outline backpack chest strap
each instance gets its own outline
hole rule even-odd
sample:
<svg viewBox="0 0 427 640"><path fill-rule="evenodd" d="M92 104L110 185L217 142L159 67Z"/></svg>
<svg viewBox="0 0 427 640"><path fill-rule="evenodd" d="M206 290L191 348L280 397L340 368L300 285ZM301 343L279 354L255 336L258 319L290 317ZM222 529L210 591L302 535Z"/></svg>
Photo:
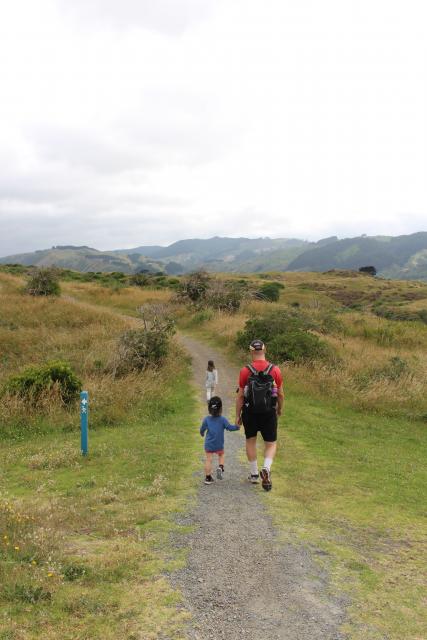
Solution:
<svg viewBox="0 0 427 640"><path fill-rule="evenodd" d="M251 365L249 364L246 366L253 375L258 375L258 373L261 373L261 372L256 369ZM274 364L270 363L269 363L265 370L262 371L262 373L267 374L267 375L270 374L270 373L274 366Z"/></svg>

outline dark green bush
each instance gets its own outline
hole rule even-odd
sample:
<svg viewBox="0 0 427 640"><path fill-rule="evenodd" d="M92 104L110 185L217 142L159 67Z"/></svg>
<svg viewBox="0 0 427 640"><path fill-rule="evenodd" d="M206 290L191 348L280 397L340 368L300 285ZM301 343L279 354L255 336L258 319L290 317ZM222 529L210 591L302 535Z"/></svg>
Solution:
<svg viewBox="0 0 427 640"><path fill-rule="evenodd" d="M22 373L10 378L5 385L3 391L10 394L16 395L37 404L41 399L55 389L64 404L70 404L77 398L82 386L81 382L72 370L68 363L61 361L53 361L43 365L27 367Z"/></svg>
<svg viewBox="0 0 427 640"><path fill-rule="evenodd" d="M279 282L268 282L263 284L256 293L256 297L271 302L275 302L279 300L281 290L284 289L284 285Z"/></svg>
<svg viewBox="0 0 427 640"><path fill-rule="evenodd" d="M278 361L286 361L301 362L311 360L322 359L330 355L330 350L327 344L322 341L315 335L309 332L298 330L293 330L275 337L268 344L268 351L272 358Z"/></svg>
<svg viewBox="0 0 427 640"><path fill-rule="evenodd" d="M25 290L29 295L38 296L59 296L60 294L59 278L57 270L53 268L38 268L32 272L31 277L26 286Z"/></svg>
<svg viewBox="0 0 427 640"><path fill-rule="evenodd" d="M287 360L297 362L328 357L331 353L330 347L316 335L310 332L313 327L309 319L295 314L290 311L279 311L266 316L250 319L246 322L244 330L238 333L236 341L238 346L246 350L251 341L258 338L265 342L270 358L279 361Z"/></svg>
<svg viewBox="0 0 427 640"><path fill-rule="evenodd" d="M149 285L150 283L150 279L147 273L137 273L132 275L129 278L129 284L133 286L145 287Z"/></svg>

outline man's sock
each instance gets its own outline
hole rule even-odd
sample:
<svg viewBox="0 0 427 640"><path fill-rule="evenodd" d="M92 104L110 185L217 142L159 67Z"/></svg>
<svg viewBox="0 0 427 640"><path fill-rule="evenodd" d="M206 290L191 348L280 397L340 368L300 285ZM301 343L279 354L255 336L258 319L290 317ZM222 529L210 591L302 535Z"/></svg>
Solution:
<svg viewBox="0 0 427 640"><path fill-rule="evenodd" d="M250 462L250 471L251 475L258 475L258 467L257 460Z"/></svg>
<svg viewBox="0 0 427 640"><path fill-rule="evenodd" d="M266 457L264 460L264 463L263 468L265 468L269 470L270 472L271 468L271 467L273 460L274 459Z"/></svg>

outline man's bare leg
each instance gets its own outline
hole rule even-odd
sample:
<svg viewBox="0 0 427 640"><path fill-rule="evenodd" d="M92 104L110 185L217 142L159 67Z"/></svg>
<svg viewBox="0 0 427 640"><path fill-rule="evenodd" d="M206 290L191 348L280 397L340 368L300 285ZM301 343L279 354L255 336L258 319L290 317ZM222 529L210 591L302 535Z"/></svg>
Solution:
<svg viewBox="0 0 427 640"><path fill-rule="evenodd" d="M256 447L257 437L255 436L256 437L247 438L246 441L246 448L247 458L250 463L257 460L257 452Z"/></svg>
<svg viewBox="0 0 427 640"><path fill-rule="evenodd" d="M264 456L265 458L273 460L275 456L277 448L277 443L275 442L265 442L264 445L265 445L264 450Z"/></svg>
<svg viewBox="0 0 427 640"><path fill-rule="evenodd" d="M257 438L255 436L250 438L246 439L246 449L247 457L250 467L250 473L249 480L253 483L258 483L259 479L259 475L257 461L257 451L256 444Z"/></svg>

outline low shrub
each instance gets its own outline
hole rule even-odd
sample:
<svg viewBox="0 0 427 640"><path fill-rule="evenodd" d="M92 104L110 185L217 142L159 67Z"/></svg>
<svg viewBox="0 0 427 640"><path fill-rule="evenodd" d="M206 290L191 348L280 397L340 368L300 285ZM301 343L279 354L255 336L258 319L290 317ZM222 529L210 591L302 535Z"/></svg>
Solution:
<svg viewBox="0 0 427 640"><path fill-rule="evenodd" d="M36 296L59 296L60 292L59 279L57 270L53 268L37 268L32 272L31 277L26 286L25 290L29 295Z"/></svg>
<svg viewBox="0 0 427 640"><path fill-rule="evenodd" d="M118 354L118 364L116 368L117 373L122 374L134 371L142 371L149 365L159 365L167 357L169 342L169 335L163 332L143 329L132 329L123 333L119 339Z"/></svg>
<svg viewBox="0 0 427 640"><path fill-rule="evenodd" d="M190 274L182 280L178 289L177 294L179 300L184 302L189 301L193 303L198 303L204 301L207 290L211 282L212 278L207 272L200 270Z"/></svg>
<svg viewBox="0 0 427 640"><path fill-rule="evenodd" d="M238 332L236 342L239 347L245 349L252 340L258 338L263 340L267 345L269 356L278 361L291 361L298 362L323 358L331 355L331 348L316 335L310 331L314 327L309 319L290 311L283 310L264 316L247 320L243 331Z"/></svg>
<svg viewBox="0 0 427 640"><path fill-rule="evenodd" d="M284 289L284 285L279 282L271 281L273 282L268 282L262 285L256 293L256 297L260 299L265 300L269 302L277 302L279 299L281 290Z"/></svg>
<svg viewBox="0 0 427 640"><path fill-rule="evenodd" d="M77 399L79 393L82 387L82 383L72 370L68 363L61 361L52 361L42 365L28 367L20 374L10 377L6 382L3 389L3 393L17 396L34 404L38 404L42 400L48 395L53 396L57 396L66 405L70 404Z"/></svg>
<svg viewBox="0 0 427 640"><path fill-rule="evenodd" d="M203 271L199 271L191 274L182 280L177 290L177 295L176 300L179 302L190 303L198 308L210 308L222 311L233 313L239 309L242 302L249 294L249 290L246 282L242 280L232 280L226 281L213 277Z"/></svg>
<svg viewBox="0 0 427 640"><path fill-rule="evenodd" d="M209 288L207 289L204 302L206 306L221 311L226 311L232 313L236 312L240 307L242 300L244 296L244 292L238 284L223 282L217 279L211 282Z"/></svg>
<svg viewBox="0 0 427 640"><path fill-rule="evenodd" d="M142 329L131 329L126 331L119 337L117 358L114 368L116 373L121 375L135 371L143 371L148 365L161 365L168 355L171 337L175 332L175 322L164 305L145 305L139 309L143 324Z"/></svg>

